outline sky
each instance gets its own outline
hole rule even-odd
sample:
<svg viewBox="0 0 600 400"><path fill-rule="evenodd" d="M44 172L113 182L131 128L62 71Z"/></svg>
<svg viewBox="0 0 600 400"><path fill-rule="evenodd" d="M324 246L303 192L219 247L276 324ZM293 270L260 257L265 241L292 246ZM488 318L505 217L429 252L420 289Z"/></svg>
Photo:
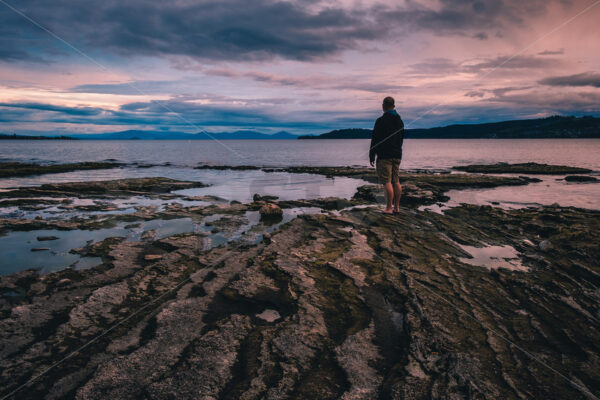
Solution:
<svg viewBox="0 0 600 400"><path fill-rule="evenodd" d="M330 1L220 0L216 1L82 0L0 0L0 133L35 134L63 134L113 132L131 129L186 132L217 132L251 129L270 134L282 130L297 134L316 134L343 128L370 128L381 113L381 100L392 95L407 128L423 128L460 123L473 123L563 115L600 115L600 0L466 0Z"/></svg>

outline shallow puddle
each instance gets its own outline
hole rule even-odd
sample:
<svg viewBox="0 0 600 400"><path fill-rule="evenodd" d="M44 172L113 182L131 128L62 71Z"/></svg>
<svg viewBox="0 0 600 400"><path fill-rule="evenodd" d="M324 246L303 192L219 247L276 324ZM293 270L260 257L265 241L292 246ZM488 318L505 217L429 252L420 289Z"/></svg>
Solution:
<svg viewBox="0 0 600 400"><path fill-rule="evenodd" d="M191 218L162 219L134 222L120 222L116 227L96 230L53 230L13 231L0 238L0 275L13 273L26 269L38 269L43 274L67 268L82 269L94 267L102 263L99 257L82 257L77 254L68 253L70 250L83 247L87 244L101 241L109 237L125 237L127 241L155 240L182 233L199 233L204 235L202 249L206 250L236 240L252 244L260 242L265 233L270 233L283 224L302 214L311 214L320 213L322 209L315 207L304 207L302 208L284 209L282 219L274 223L266 224L260 221L260 214L256 211L247 211L242 218L248 221L230 230L213 232L214 226L205 224L227 216L220 214L209 216L200 223L194 223ZM48 237L53 235L58 239L40 241L37 237Z"/></svg>
<svg viewBox="0 0 600 400"><path fill-rule="evenodd" d="M461 262L490 269L504 268L514 271L521 271L526 272L530 269L523 265L519 257L519 253L511 246L506 245L502 246L493 246L477 247L457 244L462 250L471 255L472 258L463 257L459 259Z"/></svg>
<svg viewBox="0 0 600 400"><path fill-rule="evenodd" d="M89 243L101 241L109 237L120 236L132 241L139 241L144 232L153 230L155 239L161 238L181 233L194 231L194 224L190 218L180 218L182 219L162 220L158 219L134 224L123 222L113 228L93 230L53 230L13 231L4 236L0 237L0 251L2 255L0 259L0 274L8 274L29 268L38 269L43 274L69 267L76 269L90 268L101 264L102 260L97 257L82 257L68 252L73 249L82 247ZM54 236L59 239L39 241L37 237ZM133 227L125 228L129 225L136 225Z"/></svg>
<svg viewBox="0 0 600 400"><path fill-rule="evenodd" d="M258 314L255 316L267 322L273 322L281 318L281 316L278 311L271 309L265 309L262 313Z"/></svg>

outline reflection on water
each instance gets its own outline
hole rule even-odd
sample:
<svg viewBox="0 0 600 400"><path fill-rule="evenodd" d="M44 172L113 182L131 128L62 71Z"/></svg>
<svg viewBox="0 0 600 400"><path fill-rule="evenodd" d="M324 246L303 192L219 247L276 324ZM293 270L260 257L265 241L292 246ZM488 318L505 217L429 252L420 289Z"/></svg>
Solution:
<svg viewBox="0 0 600 400"><path fill-rule="evenodd" d="M543 182L531 183L526 186L503 186L491 189L451 190L445 194L451 198L445 207L452 207L462 203L473 204L492 205L505 208L521 208L533 206L550 205L555 203L565 207L569 206L592 209L600 209L600 183L570 183L561 179L557 180L556 176L537 176Z"/></svg>
<svg viewBox="0 0 600 400"><path fill-rule="evenodd" d="M228 141L227 145L245 156L238 158L218 144L210 141L37 141L4 141L0 151L0 159L27 162L62 162L101 161L110 157L122 163L173 164L169 166L145 168L124 167L106 170L75 171L67 173L0 179L0 190L20 186L32 186L54 182L85 181L157 176L207 183L209 187L183 190L176 193L185 196L214 195L229 201L251 202L254 194L278 196L281 200L312 199L331 196L350 199L364 180L308 174L268 173L258 170L224 170L192 169L199 164L275 166L317 166L368 165L368 140L331 140L293 141ZM156 238L187 232L194 232L204 235L201 246L206 249L233 240L255 242L261 239L265 231L269 232L301 213L319 213L320 209L285 209L282 221L270 226L263 225L257 212L246 212L248 223L240 225L234 232L212 232L213 227L195 223L188 218L142 222L136 227L120 224L114 228L91 231L52 231L12 232L0 239L0 275L28 268L43 268L42 273L67 267L88 268L101 262L96 258L82 258L68 251L83 246L89 241L99 241L111 236L122 236L130 240L139 240L144 232L153 230ZM600 139L577 140L405 140L403 169L443 169L458 165L503 162L532 162L578 166L600 171ZM510 208L553 204L600 209L600 183L568 183L556 176L536 176L544 181L523 186L449 191L449 203L420 208L439 212L461 203L486 204ZM155 206L158 211L175 201L183 206L208 205L208 201L176 199L152 199L141 195L130 198L105 200L117 208L111 211L83 211L68 205L50 205L39 208L0 207L0 217L31 218L60 218L134 212L136 206ZM460 246L474 257L462 262L494 268L523 269L513 248L506 246L491 246L480 248ZM37 236L58 235L58 240L38 243ZM74 200L71 206L96 204L94 199ZM49 250L30 251L38 246Z"/></svg>
<svg viewBox="0 0 600 400"><path fill-rule="evenodd" d="M369 140L229 140L225 142L235 153L216 142L208 140L196 141L15 141L5 140L0 148L0 160L7 160L27 162L64 162L99 161L111 158L124 163L136 162L150 164L161 164L168 162L174 165L192 167L202 163L217 165L297 166L368 166ZM530 162L570 165L600 170L600 139L406 139L404 145L402 168L410 169L447 168L458 165L504 162L515 163Z"/></svg>
<svg viewBox="0 0 600 400"><path fill-rule="evenodd" d="M140 223L133 227L125 227L131 224L127 222L119 223L116 227L96 230L49 230L15 231L9 233L5 236L0 237L0 247L2 254L0 261L0 274L7 274L30 268L39 269L42 274L70 266L76 269L88 268L98 265L102 262L100 258L92 257L81 257L77 254L68 253L73 249L82 247L89 243L97 242L109 237L123 236L128 240L140 240L144 231L154 230L156 239L184 232L194 232L194 226L190 218L168 220L153 220ZM47 241L37 241L40 236L54 236L59 239Z"/></svg>
<svg viewBox="0 0 600 400"><path fill-rule="evenodd" d="M102 260L96 257L82 257L69 251L111 237L124 237L127 241L155 240L182 233L195 233L200 234L198 246L203 251L238 239L247 243L258 243L266 232L271 233L280 225L290 221L298 215L320 213L322 209L313 207L285 209L281 220L274 224L264 225L260 220L258 211L247 211L243 218L248 222L240 224L234 231L213 231L214 227L210 223L224 217L221 213L207 217L200 223L196 223L190 218L182 218L165 220L158 219L133 223L129 222L121 222L112 228L93 230L48 230L16 231L10 232L5 236L0 237L0 249L2 253L0 260L0 275L7 274L30 268L39 269L42 274L70 267L76 269L89 268L101 264ZM36 238L44 236L54 236L58 239L40 241Z"/></svg>
<svg viewBox="0 0 600 400"><path fill-rule="evenodd" d="M155 167L147 169L127 168L104 170L79 171L57 174L50 174L37 176L0 179L0 187L4 188L24 186L36 186L44 183L110 180L114 179L148 177L164 177L174 179L196 181L211 185L205 188L190 189L176 192L187 196L210 195L218 196L227 200L235 200L243 202L250 202L255 193L278 196L283 200L310 199L330 196L344 198L350 198L356 191L356 187L368 183L361 180L343 177L328 178L322 175L312 174L291 174L283 172L274 172L268 173L258 170L218 170L166 167Z"/></svg>
<svg viewBox="0 0 600 400"><path fill-rule="evenodd" d="M500 246L491 246L477 247L457 244L461 249L470 254L471 258L458 258L461 262L472 265L484 267L488 269L493 269L502 268L514 271L520 271L527 272L529 269L521 263L518 252L513 247L508 245Z"/></svg>

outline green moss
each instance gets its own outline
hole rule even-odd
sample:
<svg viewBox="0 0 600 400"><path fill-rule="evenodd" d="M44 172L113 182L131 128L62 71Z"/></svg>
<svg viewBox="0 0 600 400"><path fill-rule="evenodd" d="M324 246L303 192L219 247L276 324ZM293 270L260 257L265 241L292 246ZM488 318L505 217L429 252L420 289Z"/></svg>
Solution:
<svg viewBox="0 0 600 400"><path fill-rule="evenodd" d="M362 301L360 292L352 279L333 268L326 265L322 267L310 268L310 274L315 280L315 286L319 289L320 293L323 297L323 303L320 308L324 315L330 338L337 344L341 344L347 336L351 335L367 327L371 319L369 310Z"/></svg>
<svg viewBox="0 0 600 400"><path fill-rule="evenodd" d="M298 382L294 391L289 398L300 400L314 400L339 399L350 387L346 373L339 365L335 359L334 354L330 351L320 353L315 359L315 362L311 369L303 375L302 379Z"/></svg>

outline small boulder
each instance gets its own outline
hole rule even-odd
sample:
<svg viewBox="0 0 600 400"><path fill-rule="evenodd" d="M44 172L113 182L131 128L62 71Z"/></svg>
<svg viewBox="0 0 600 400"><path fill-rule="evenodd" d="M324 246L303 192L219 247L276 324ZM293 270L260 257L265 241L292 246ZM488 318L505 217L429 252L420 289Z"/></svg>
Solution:
<svg viewBox="0 0 600 400"><path fill-rule="evenodd" d="M154 230L148 230L143 232L141 236L141 240L150 241L155 240L157 236L157 231L153 229Z"/></svg>
<svg viewBox="0 0 600 400"><path fill-rule="evenodd" d="M542 240L544 241L540 242L538 246L539 246L540 250L546 252L552 249L553 247L552 243L548 240Z"/></svg>
<svg viewBox="0 0 600 400"><path fill-rule="evenodd" d="M282 217L283 212L281 208L277 205L272 203L265 203L259 210L259 212L261 216L261 219L275 218L279 218Z"/></svg>
<svg viewBox="0 0 600 400"><path fill-rule="evenodd" d="M38 236L37 239L39 241L49 241L58 240L59 238L55 236Z"/></svg>
<svg viewBox="0 0 600 400"><path fill-rule="evenodd" d="M568 182L594 182L598 181L598 179L592 176L578 175L570 175L563 178Z"/></svg>
<svg viewBox="0 0 600 400"><path fill-rule="evenodd" d="M159 260L163 258L163 255L157 254L148 254L144 256L144 260L149 261L154 261Z"/></svg>
<svg viewBox="0 0 600 400"><path fill-rule="evenodd" d="M261 196L261 195L257 193L253 195L253 200L254 202L263 201L274 201L278 199L280 198L278 196L268 195Z"/></svg>
<svg viewBox="0 0 600 400"><path fill-rule="evenodd" d="M32 252L45 251L49 251L50 249L51 248L43 247L39 247L37 248L32 248L31 250Z"/></svg>

